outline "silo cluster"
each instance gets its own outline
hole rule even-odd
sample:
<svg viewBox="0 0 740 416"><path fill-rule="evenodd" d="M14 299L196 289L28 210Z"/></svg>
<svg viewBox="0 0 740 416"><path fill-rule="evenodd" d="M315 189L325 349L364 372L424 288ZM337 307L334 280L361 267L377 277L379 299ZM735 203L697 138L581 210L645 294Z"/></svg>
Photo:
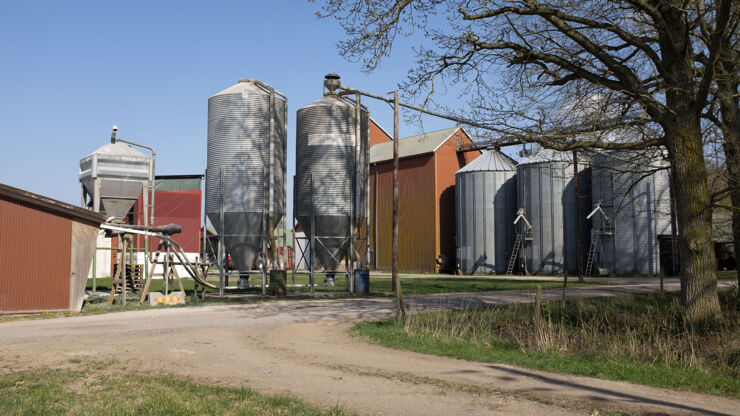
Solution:
<svg viewBox="0 0 740 416"><path fill-rule="evenodd" d="M671 236L671 215L668 173L660 155L639 156L629 152L603 152L588 158L578 155L577 177L572 153L538 149L528 153L512 171L511 164L495 169L485 169L497 155L487 152L456 174L456 198L458 266L463 273L506 273L505 262L515 265L515 272L535 274L578 273L578 228L581 235L581 265L585 271L590 254L593 258L593 268L613 274L658 274L661 266L659 237ZM526 228L521 221L515 227L514 220L526 219ZM603 212L599 211L589 216L597 205ZM518 233L522 235L520 246L516 242ZM510 205L511 197L516 200L514 208ZM499 212L506 220L498 220ZM507 184L516 183L511 190Z"/></svg>
<svg viewBox="0 0 740 416"><path fill-rule="evenodd" d="M257 256L264 247L264 241L269 238L285 213L285 186L287 131L287 98L268 85L256 80L242 79L235 85L224 90L208 99L208 130L205 213L222 238L226 248L239 271L247 271L254 268Z"/></svg>
<svg viewBox="0 0 740 416"><path fill-rule="evenodd" d="M455 173L456 225L456 236L458 244L458 269L467 274L481 273L485 274L494 273L502 274L506 271L508 258L514 241L514 229L511 225L517 208L516 163L498 150L490 149Z"/></svg>

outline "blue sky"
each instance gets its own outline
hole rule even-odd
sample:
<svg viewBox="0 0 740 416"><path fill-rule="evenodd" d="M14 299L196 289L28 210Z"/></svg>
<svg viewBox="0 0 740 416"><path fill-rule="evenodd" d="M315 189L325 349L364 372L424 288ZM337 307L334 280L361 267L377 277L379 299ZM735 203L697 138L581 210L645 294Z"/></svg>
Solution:
<svg viewBox="0 0 740 416"><path fill-rule="evenodd" d="M303 1L106 1L0 1L0 182L75 204L80 202L80 187L77 177L78 160L109 141L111 125L119 125L119 136L155 147L157 154L157 174L202 173L206 161L207 98L236 83L239 78L258 78L289 95L288 158L289 196L295 167L295 111L321 96L323 75L329 72L338 72L346 85L381 94L392 90L403 80L415 61L411 47L419 44L421 38L403 38L380 69L369 75L363 74L359 63L349 63L337 53L335 43L345 35L335 20L315 18L316 5ZM373 118L392 134L392 111L387 104L366 100ZM425 117L423 128L427 131L449 127L455 123ZM420 133L419 124L401 125L401 137ZM448 103L459 102L453 94Z"/></svg>

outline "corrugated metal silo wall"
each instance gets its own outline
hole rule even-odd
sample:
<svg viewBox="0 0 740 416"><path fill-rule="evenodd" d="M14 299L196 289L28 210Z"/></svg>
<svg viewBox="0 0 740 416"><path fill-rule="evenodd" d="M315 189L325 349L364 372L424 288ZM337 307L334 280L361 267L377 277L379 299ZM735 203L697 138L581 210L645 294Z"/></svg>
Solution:
<svg viewBox="0 0 740 416"><path fill-rule="evenodd" d="M435 272L434 262L436 247L436 201L434 177L434 162L431 154L410 158L399 160L399 270L403 272ZM391 270L392 236L392 160L371 166L371 247L376 253L376 269L381 270Z"/></svg>
<svg viewBox="0 0 740 416"><path fill-rule="evenodd" d="M456 241L455 186L455 172L474 160L481 153L478 151L474 152L456 153L456 147L457 139L461 142L470 140L461 129L460 129L434 152L436 176L436 192L438 228L435 258L441 254L446 258L447 262L440 267L441 271L454 271L456 263Z"/></svg>
<svg viewBox="0 0 740 416"><path fill-rule="evenodd" d="M274 101L273 113L275 116L274 159L274 193L273 197L275 218L278 219L286 214L286 205L287 189L286 177L287 167L287 121L286 102L276 97ZM278 221L276 220L273 226L277 226Z"/></svg>
<svg viewBox="0 0 740 416"><path fill-rule="evenodd" d="M513 222L517 206L516 189L516 171L475 171L456 174L455 192L456 196L457 238L459 266L465 274L482 273L505 273L508 257L514 242Z"/></svg>
<svg viewBox="0 0 740 416"><path fill-rule="evenodd" d="M72 221L29 206L23 203L0 200L0 266L0 312L16 312L66 310L70 309L71 241Z"/></svg>
<svg viewBox="0 0 740 416"><path fill-rule="evenodd" d="M663 170L644 178L623 162L618 162L601 155L594 158L593 176L592 181L594 206L600 199L604 209L612 220L613 236L602 236L602 250L599 265L617 274L636 274L647 275L660 273L660 256L658 235L671 235L670 212L669 173ZM594 221L594 228L602 228L603 217L597 216Z"/></svg>
<svg viewBox="0 0 740 416"><path fill-rule="evenodd" d="M225 187L224 204L226 212L263 212L264 167L269 161L269 96L265 94L249 94L247 100L240 94L223 94L211 97L208 101L209 114L208 119L208 157L206 209L209 214L217 216L220 208L220 166L226 165L224 183ZM277 214L282 215L285 192L284 185L286 133L285 125L284 102L276 98L274 108L276 133L275 138L275 210Z"/></svg>
<svg viewBox="0 0 740 416"><path fill-rule="evenodd" d="M582 227L583 247L589 239L588 226L583 218L587 213L583 204L580 220L576 215L575 185L573 179L573 165L568 162L541 162L521 165L517 167L517 181L519 207L526 207L526 214L533 228L532 233L533 239L519 256L526 255L528 268L531 273L540 274L553 274L567 271L573 273L578 272L576 227ZM588 171L579 173L579 194L583 195L588 182ZM587 201L588 197L580 200Z"/></svg>
<svg viewBox="0 0 740 416"><path fill-rule="evenodd" d="M314 195L316 215L329 215L350 216L350 186L355 149L348 140L333 142L329 140L323 145L313 145L309 136L316 134L348 138L355 136L355 109L345 104L334 107L317 105L302 108L297 111L296 166L296 183L294 184L296 216L311 216L311 210L311 177L313 173L314 187ZM368 115L364 111L361 120L361 133L364 139L359 161L361 165L368 159L366 145L368 130ZM366 212L366 177L360 177L360 198L363 202L358 212Z"/></svg>

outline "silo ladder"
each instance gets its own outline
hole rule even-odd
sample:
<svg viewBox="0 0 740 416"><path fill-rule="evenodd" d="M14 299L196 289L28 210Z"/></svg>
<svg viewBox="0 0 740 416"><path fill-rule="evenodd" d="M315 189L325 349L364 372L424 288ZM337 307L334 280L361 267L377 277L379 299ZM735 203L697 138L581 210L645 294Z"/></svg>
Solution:
<svg viewBox="0 0 740 416"><path fill-rule="evenodd" d="M600 243L601 237L600 239L601 234L599 230L591 230L591 239L590 246L588 254L586 267L585 272L586 277L591 275L595 259L595 255L598 247Z"/></svg>
<svg viewBox="0 0 740 416"><path fill-rule="evenodd" d="M513 246L511 256L508 263L506 272L507 276L512 274L518 257L518 252L521 247L524 235L522 232L518 232Z"/></svg>

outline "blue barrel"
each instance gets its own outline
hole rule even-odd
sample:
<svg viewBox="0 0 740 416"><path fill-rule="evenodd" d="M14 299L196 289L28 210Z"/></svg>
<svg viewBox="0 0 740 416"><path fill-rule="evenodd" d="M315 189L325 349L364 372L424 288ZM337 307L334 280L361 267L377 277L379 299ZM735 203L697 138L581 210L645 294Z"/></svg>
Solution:
<svg viewBox="0 0 740 416"><path fill-rule="evenodd" d="M369 270L365 269L366 270L355 270L354 277L354 293L368 294L370 293L369 278Z"/></svg>

